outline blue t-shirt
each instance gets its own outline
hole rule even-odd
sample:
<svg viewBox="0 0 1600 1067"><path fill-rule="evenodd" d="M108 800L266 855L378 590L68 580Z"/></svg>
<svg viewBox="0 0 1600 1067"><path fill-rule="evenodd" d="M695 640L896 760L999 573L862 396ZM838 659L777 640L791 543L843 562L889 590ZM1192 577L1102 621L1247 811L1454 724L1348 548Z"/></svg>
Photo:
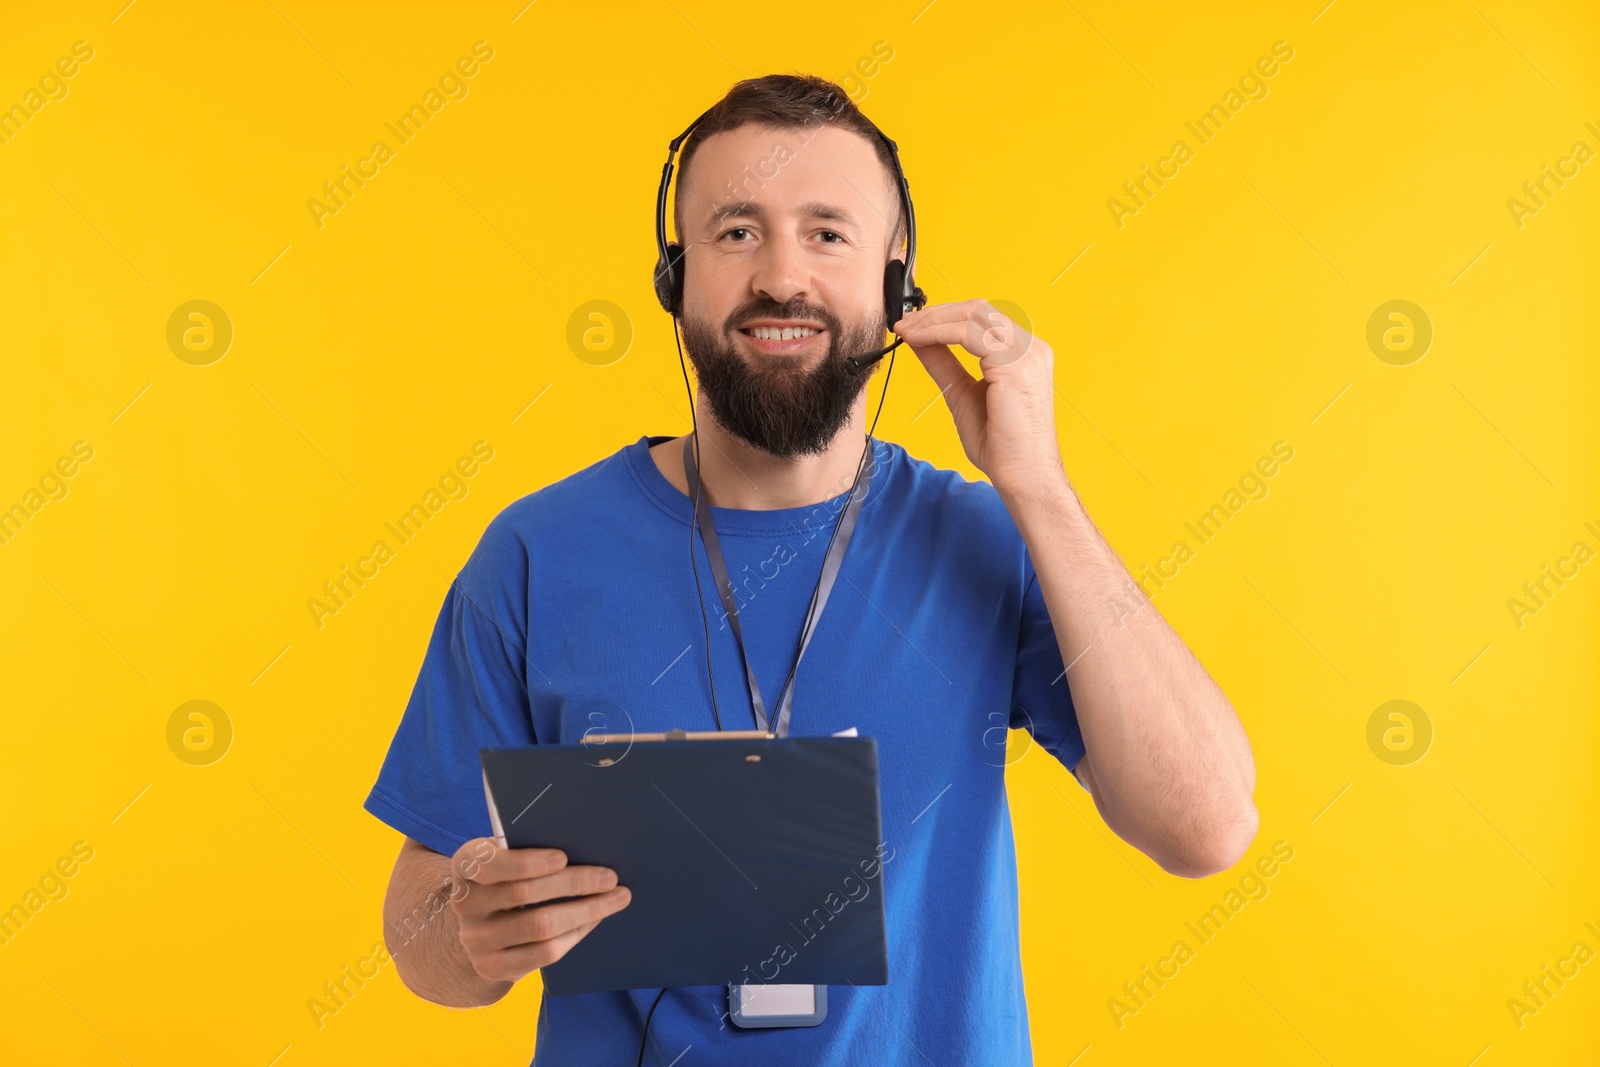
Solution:
<svg viewBox="0 0 1600 1067"><path fill-rule="evenodd" d="M691 1044L695 1064L1030 1064L1031 1046L1019 951L1018 887L1005 777L1007 728L1023 728L1070 770L1085 753L1056 637L1020 533L993 487L913 458L898 444L874 440L876 472L832 593L796 676L790 736L824 736L856 726L879 750L889 985L828 987L828 1017L817 1027L745 1030L728 1023L726 986L669 988L651 1019L646 1063L669 1064ZM478 752L482 747L574 742L587 731L715 730L705 659L705 632L689 560L692 502L658 470L648 447L669 438L649 436L506 507L492 522L446 594L413 692L365 809L399 831L448 857L470 838L491 835ZM770 709L787 675L830 533L848 494L814 506L771 510L710 509L734 586L751 666ZM542 997L534 1067L633 1063L654 989ZM755 729L743 668L699 535L695 536L722 723L726 729Z"/></svg>

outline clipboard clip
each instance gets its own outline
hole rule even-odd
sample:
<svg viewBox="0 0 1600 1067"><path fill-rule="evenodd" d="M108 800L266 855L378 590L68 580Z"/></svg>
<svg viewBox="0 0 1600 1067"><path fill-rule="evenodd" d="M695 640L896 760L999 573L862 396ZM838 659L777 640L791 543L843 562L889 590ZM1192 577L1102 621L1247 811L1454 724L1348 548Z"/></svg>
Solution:
<svg viewBox="0 0 1600 1067"><path fill-rule="evenodd" d="M771 730L703 731L687 731L675 728L664 732L636 733L606 733L586 734L579 739L579 744L594 745L628 743L648 741L688 741L717 739L736 740L773 740L776 736Z"/></svg>

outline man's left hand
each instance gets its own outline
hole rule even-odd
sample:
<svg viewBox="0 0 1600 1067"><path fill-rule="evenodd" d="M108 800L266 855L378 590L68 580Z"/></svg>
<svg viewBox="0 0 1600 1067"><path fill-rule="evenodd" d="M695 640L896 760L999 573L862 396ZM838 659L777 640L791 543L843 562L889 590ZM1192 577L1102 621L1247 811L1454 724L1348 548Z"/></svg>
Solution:
<svg viewBox="0 0 1600 1067"><path fill-rule="evenodd" d="M1054 419L1053 349L981 298L931 305L913 312L890 326L910 346L939 387L952 414L966 456L1003 495L1023 495L1049 486L1064 475ZM979 359L980 379L968 372L950 349L955 343Z"/></svg>

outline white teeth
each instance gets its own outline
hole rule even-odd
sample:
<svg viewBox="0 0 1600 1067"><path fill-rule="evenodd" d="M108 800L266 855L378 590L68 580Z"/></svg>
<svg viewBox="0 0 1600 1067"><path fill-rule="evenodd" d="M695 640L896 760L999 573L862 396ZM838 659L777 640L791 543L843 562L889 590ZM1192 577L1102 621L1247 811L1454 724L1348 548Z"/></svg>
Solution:
<svg viewBox="0 0 1600 1067"><path fill-rule="evenodd" d="M814 329L803 327L789 327L781 329L763 326L751 327L751 334L759 339L778 340L786 340L810 336L820 332Z"/></svg>

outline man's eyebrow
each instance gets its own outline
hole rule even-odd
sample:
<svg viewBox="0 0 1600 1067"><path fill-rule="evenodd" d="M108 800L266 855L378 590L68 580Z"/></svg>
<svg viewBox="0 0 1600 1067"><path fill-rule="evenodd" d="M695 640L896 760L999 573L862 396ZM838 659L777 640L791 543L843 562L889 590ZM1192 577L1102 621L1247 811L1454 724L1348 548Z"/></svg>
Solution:
<svg viewBox="0 0 1600 1067"><path fill-rule="evenodd" d="M715 208L707 221L707 226L715 226L721 223L734 218L759 218L763 214L758 206L745 202L733 202L721 205Z"/></svg>
<svg viewBox="0 0 1600 1067"><path fill-rule="evenodd" d="M814 201L801 205L799 210L803 217L830 221L858 230L862 230L862 224L857 217L845 209L819 201ZM713 227L735 218L748 218L759 219L767 217L761 205L740 201L721 205L714 209L706 225Z"/></svg>

